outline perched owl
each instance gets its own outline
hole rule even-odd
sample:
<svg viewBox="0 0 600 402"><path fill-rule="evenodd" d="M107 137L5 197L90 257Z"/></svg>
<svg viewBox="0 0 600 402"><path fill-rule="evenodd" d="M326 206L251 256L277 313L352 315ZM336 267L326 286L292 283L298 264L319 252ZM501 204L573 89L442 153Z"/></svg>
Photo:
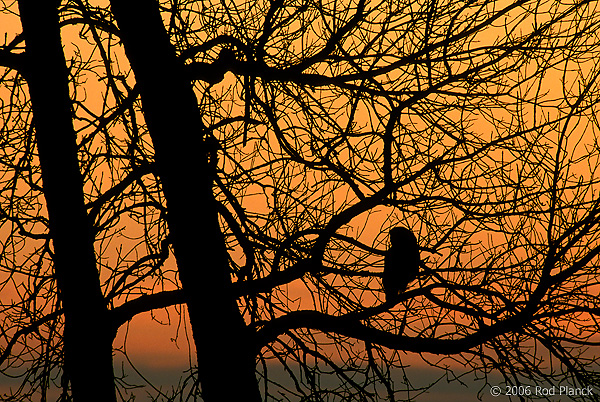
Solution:
<svg viewBox="0 0 600 402"><path fill-rule="evenodd" d="M389 234L391 246L385 254L384 269L382 281L383 288L386 295L386 300L390 300L406 289L409 283L416 279L419 270L420 262L419 248L415 235L408 229L401 227L397 227L390 230Z"/></svg>

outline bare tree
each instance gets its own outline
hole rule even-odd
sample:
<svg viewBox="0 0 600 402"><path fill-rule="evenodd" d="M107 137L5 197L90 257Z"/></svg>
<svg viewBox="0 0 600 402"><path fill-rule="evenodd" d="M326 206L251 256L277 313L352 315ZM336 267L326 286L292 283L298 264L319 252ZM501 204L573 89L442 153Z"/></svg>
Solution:
<svg viewBox="0 0 600 402"><path fill-rule="evenodd" d="M473 372L486 393L493 373L502 376L506 385L543 385L596 386L599 227L597 114L598 42L595 2L369 2L283 2L111 1L111 9L79 0L63 5L63 26L75 26L97 52L100 68L87 63L72 73L75 79L96 68L115 104L92 117L82 134L105 141L100 152L82 142L80 158L85 183L91 183L89 210L106 239L119 239L115 217L157 214L151 225L142 225L153 265L101 266L112 278L103 283L114 328L142 311L182 302L188 306L198 361L197 375L204 400L409 400L425 390L412 385L407 365L419 359L449 375ZM399 297L385 301L381 280L389 228L405 226L416 234L424 264L418 277ZM160 269L172 243L181 290L162 291L159 286L143 288L144 278L170 278L172 273ZM8 43L2 52L2 64L12 68L19 53ZM116 173L108 191L96 182L102 169ZM139 194L145 206L120 207ZM78 111L86 110L85 101L74 102ZM544 396L517 394L515 400ZM182 398L197 388L180 389ZM110 165L121 161L123 172Z"/></svg>
<svg viewBox="0 0 600 402"><path fill-rule="evenodd" d="M54 269L53 273L64 318L63 342L64 366L72 386L73 397L77 400L115 400L112 360L112 335L107 310L101 290L95 262L92 227L85 210L82 180L79 169L67 82L68 76L60 39L57 5L52 2L41 3L24 0L19 2L19 13L27 48L23 56L23 73L27 79L31 102L32 120L41 171L41 186L48 214L49 237L52 241ZM96 375L90 375L89 367L94 368ZM28 289L26 294L30 292L36 297L35 291ZM27 146L27 152L31 152L31 146Z"/></svg>
<svg viewBox="0 0 600 402"><path fill-rule="evenodd" d="M23 31L7 44L0 55L0 64L6 67L2 77L2 180L1 215L2 237L1 254L2 324L0 358L3 376L22 378L22 383L2 400L50 399L116 401L112 343L118 327L132 317L130 305L114 308L115 299L120 304L129 297L143 295L148 280L156 279L153 285L161 288L174 278L162 269L168 253L162 206L154 180L141 180L151 172L149 161L136 157L135 149L144 147L142 138L132 132L125 140L115 138L98 147L104 127L90 127L89 114L93 114L80 100L83 72L94 72L94 64L81 59L77 51L67 67L61 44L61 38L58 2L35 3L23 1L8 5L2 12L19 16ZM124 117L122 108L132 106L135 95L116 105L106 102L103 106L102 123L106 125ZM108 244L124 240L127 246L117 245L116 261L107 264ZM168 291L152 301L160 306L173 304ZM120 162L122 147L129 147L125 164ZM127 389L129 385L116 379L120 389ZM141 227L142 235L129 233ZM85 136L78 144L75 134ZM108 174L111 178L108 188L105 179ZM73 100L69 95L69 89L74 91Z"/></svg>
<svg viewBox="0 0 600 402"><path fill-rule="evenodd" d="M357 1L340 8L337 3L221 3L211 7L193 2L171 4L170 30L196 84L200 107L221 148L216 191L228 244L243 256L232 261L247 322L255 330L264 392L275 399L346 399L409 398L410 384L392 380L393 369L402 370L401 355L390 350L445 355L485 377L491 370L503 374L508 384L566 384L581 386L597 384L593 349L595 332L597 229L595 116L598 68L593 59L598 45L592 33L598 25L586 3L565 4L517 2L505 5L492 2L369 3ZM383 303L379 276L388 228L398 225L412 227L428 254L420 282L412 285L398 304ZM289 387L269 382L267 363L278 362L290 376ZM206 71L211 66L234 74L219 86ZM223 49L235 52L235 60L221 67ZM324 377L337 377L336 388L323 387ZM447 367L442 359L431 364ZM311 301L297 303L302 295Z"/></svg>

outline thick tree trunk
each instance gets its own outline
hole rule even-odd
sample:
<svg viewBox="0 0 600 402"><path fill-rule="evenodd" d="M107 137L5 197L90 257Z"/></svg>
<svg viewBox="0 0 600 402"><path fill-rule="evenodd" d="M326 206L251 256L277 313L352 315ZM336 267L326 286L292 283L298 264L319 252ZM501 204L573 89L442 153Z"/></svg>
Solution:
<svg viewBox="0 0 600 402"><path fill-rule="evenodd" d="M53 242L54 254L54 270L65 319L64 338L65 371L70 381L74 401L116 401L112 361L112 338L108 321L108 313L101 290L95 260L92 231L85 209L83 193L83 183L78 164L76 138L71 119L71 102L68 91L68 74L61 44L57 6L59 2L51 1L18 0L20 16L26 43L26 62L25 73L30 93L38 152L42 171L43 189L49 217L50 234Z"/></svg>
<svg viewBox="0 0 600 402"><path fill-rule="evenodd" d="M182 62L178 59L162 22L156 0L111 0L111 6L119 27L125 50L139 86L144 114L155 149L155 158L168 208L167 216L180 278L190 317L197 354L203 400L208 401L261 401L255 374L255 357L249 333L231 290L232 286L225 243L219 226L217 209L212 189L214 171L208 162L202 139L206 133L197 108L197 101L191 84L184 74Z"/></svg>

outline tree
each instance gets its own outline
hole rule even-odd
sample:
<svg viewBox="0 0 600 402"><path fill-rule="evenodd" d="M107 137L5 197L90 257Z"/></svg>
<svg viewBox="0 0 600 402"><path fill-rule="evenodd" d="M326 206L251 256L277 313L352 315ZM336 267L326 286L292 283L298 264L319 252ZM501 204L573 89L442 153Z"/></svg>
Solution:
<svg viewBox="0 0 600 402"><path fill-rule="evenodd" d="M52 2L34 2L23 0L19 2L19 13L27 48L23 55L23 73L27 80L31 99L32 123L34 128L42 180L41 188L48 213L49 236L53 243L54 278L64 317L64 366L72 386L73 397L77 400L115 400L112 360L112 336L108 318L108 311L102 294L95 264L92 228L85 210L83 194L83 184L79 170L67 83L67 72L61 45L58 21L57 5ZM91 376L86 367L93 367L97 372ZM44 69L35 67L44 64Z"/></svg>
<svg viewBox="0 0 600 402"><path fill-rule="evenodd" d="M85 59L74 52L71 70L75 120L79 123L79 157L89 214L96 229L96 245L125 241L120 220L136 221L143 233L130 251L146 249L141 258L121 258L112 265L100 264L101 285L114 329L141 311L184 302L188 308L198 360L198 376L204 401L221 400L224 388L234 400L243 395L276 400L405 400L415 396L401 351L450 373L455 361L480 378L483 390L491 373L501 374L507 384L598 386L595 342L598 286L597 110L598 46L593 2L399 2L298 3L274 2L111 1L110 7L78 0L62 5L62 27L78 27L81 38L93 49ZM380 281L389 228L399 225L409 227L417 236L425 269L396 300L385 301ZM101 111L94 113L77 90L87 89L84 76L96 73L104 84ZM13 72L19 40L3 47L0 63ZM177 278L163 266L170 246L177 263ZM175 280L181 290L162 290L162 283ZM98 180L105 171L112 178L108 188ZM30 328L36 322L24 320L14 328ZM222 374L232 368L236 384ZM9 274L16 269L10 260L3 268ZM27 222L26 217L12 215L12 222ZM287 378L272 376L278 366ZM51 339L63 339L59 329Z"/></svg>

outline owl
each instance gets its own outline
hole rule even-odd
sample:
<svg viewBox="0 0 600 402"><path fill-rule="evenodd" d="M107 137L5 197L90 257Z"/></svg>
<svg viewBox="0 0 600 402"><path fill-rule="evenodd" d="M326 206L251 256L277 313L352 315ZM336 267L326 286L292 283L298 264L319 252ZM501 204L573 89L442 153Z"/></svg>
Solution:
<svg viewBox="0 0 600 402"><path fill-rule="evenodd" d="M420 261L419 247L415 235L408 229L401 227L394 227L389 233L391 246L387 251L385 255L384 268L382 282L383 288L386 295L386 300L391 300L406 289L409 283L416 279L419 271Z"/></svg>

